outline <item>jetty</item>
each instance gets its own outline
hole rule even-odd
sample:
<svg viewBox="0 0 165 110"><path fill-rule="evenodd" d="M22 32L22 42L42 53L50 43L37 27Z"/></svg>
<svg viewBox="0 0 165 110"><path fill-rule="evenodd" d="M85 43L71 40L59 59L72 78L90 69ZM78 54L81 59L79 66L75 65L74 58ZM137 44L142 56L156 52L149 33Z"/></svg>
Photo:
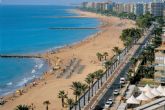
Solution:
<svg viewBox="0 0 165 110"><path fill-rule="evenodd" d="M52 18L90 18L92 17L84 16L52 16Z"/></svg>
<svg viewBox="0 0 165 110"><path fill-rule="evenodd" d="M55 30L94 30L98 28L96 27L51 27L48 29Z"/></svg>
<svg viewBox="0 0 165 110"><path fill-rule="evenodd" d="M0 54L0 58L43 58L40 54L32 55L18 55L14 54L16 55L12 54Z"/></svg>

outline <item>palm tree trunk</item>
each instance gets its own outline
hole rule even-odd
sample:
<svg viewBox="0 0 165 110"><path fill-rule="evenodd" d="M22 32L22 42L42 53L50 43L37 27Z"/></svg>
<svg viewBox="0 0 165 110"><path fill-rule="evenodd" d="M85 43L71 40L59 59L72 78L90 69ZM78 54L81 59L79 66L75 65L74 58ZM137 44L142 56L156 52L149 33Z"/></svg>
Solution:
<svg viewBox="0 0 165 110"><path fill-rule="evenodd" d="M103 82L102 81L102 76L101 79L101 87L102 85Z"/></svg>
<svg viewBox="0 0 165 110"><path fill-rule="evenodd" d="M64 107L64 98L60 99L62 100L62 107Z"/></svg>
<svg viewBox="0 0 165 110"><path fill-rule="evenodd" d="M86 94L83 95L84 99L84 107L85 105L85 96Z"/></svg>
<svg viewBox="0 0 165 110"><path fill-rule="evenodd" d="M77 101L78 96L76 94L75 99L76 103Z"/></svg>
<svg viewBox="0 0 165 110"><path fill-rule="evenodd" d="M99 81L99 79L97 79L98 81L98 90L100 88Z"/></svg>
<svg viewBox="0 0 165 110"><path fill-rule="evenodd" d="M90 84L89 86L89 90L88 93L89 91L88 96L88 103L90 100Z"/></svg>
<svg viewBox="0 0 165 110"><path fill-rule="evenodd" d="M48 104L46 107L46 110L48 110Z"/></svg>
<svg viewBox="0 0 165 110"><path fill-rule="evenodd" d="M80 101L80 99L78 102L79 106L79 110L81 110Z"/></svg>
<svg viewBox="0 0 165 110"><path fill-rule="evenodd" d="M93 96L93 81L92 83L92 98Z"/></svg>

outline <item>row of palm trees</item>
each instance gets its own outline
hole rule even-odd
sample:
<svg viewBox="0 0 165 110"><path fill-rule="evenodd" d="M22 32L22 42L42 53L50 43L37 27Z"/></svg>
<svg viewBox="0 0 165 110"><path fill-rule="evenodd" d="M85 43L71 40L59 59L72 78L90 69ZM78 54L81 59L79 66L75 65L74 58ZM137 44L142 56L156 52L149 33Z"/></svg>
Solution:
<svg viewBox="0 0 165 110"><path fill-rule="evenodd" d="M74 105L77 103L75 102L81 103L80 102L80 101L78 102L78 100L82 95L84 99L84 104L85 102L85 97L84 93L85 94L87 90L89 90L88 97L88 102L93 95L93 90L94 82L96 81L101 81L101 82L99 82L98 83L98 88L100 88L100 84L101 83L102 86L102 82L102 80L100 80L103 75L103 70L99 70L97 71L96 71L87 75L87 77L85 79L85 83L80 82L78 81L72 82L71 89L72 91L73 89L73 95L75 96L75 100L74 100L70 98L68 98L68 95L64 90L60 91L59 90L58 97L59 98L61 99L62 107L65 107L65 105L68 105L69 109L70 108ZM91 88L91 92L90 90Z"/></svg>
<svg viewBox="0 0 165 110"><path fill-rule="evenodd" d="M145 47L141 54L138 58L132 58L131 62L132 62L133 65L132 68L135 68L135 65L138 60L142 60L142 62L140 66L139 65L139 70L135 75L135 70L134 72L133 69L130 69L128 73L129 74L128 76L131 82L134 83L138 81L142 78L153 78L154 76L154 72L155 72L153 64L155 56L154 54L155 52L155 48L156 48L161 45L162 40L160 36L159 37L160 33L155 33L155 30L153 34L156 36L154 37L150 40L149 45ZM133 73L134 75L132 75Z"/></svg>
<svg viewBox="0 0 165 110"><path fill-rule="evenodd" d="M32 103L31 105L27 105L23 104L25 105L21 105L15 106L17 107L13 110L34 110L35 109L35 105ZM49 100L47 100L43 102L43 106L44 104L46 108L46 110L49 110L49 105L51 104Z"/></svg>
<svg viewBox="0 0 165 110"><path fill-rule="evenodd" d="M105 60L106 60L108 55L108 52L104 52L103 54L99 52L97 52L96 55L99 61L102 61L103 57L104 59Z"/></svg>
<svg viewBox="0 0 165 110"><path fill-rule="evenodd" d="M104 60L102 59L107 60L108 52L104 52L103 54L99 52L97 52L96 55L99 61L100 61ZM112 50L115 54L120 54L122 52L120 48L119 50L119 47L115 46Z"/></svg>

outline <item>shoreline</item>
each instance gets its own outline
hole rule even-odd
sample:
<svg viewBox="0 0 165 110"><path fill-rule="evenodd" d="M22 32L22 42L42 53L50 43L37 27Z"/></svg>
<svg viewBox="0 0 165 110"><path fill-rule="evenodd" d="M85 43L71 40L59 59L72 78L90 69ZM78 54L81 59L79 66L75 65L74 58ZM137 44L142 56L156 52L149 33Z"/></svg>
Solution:
<svg viewBox="0 0 165 110"><path fill-rule="evenodd" d="M44 86L49 86L49 88L52 88L51 83L55 84L59 83L58 84L60 85L56 85L57 87L61 87L59 82L63 81L67 84L62 84L62 86L68 93L72 94L72 91L68 90L68 86L66 88L66 85L71 85L71 81L73 81L77 80L77 78L82 81L83 79L88 73L89 72L96 70L96 68L101 68L100 63L96 61L96 57L95 59L92 52L90 53L90 50L88 51L92 56L82 57L79 56L84 49L85 48L89 46L86 44L89 44L95 46L91 48L93 51L95 48L96 44L101 41L97 41L98 38L98 40L100 39L104 41L102 37L101 39L102 34L106 34L103 36L107 36L108 34L107 32L112 29L113 27L115 32L113 32L114 36L118 36L119 35L114 33L119 31L115 31L115 29L119 28L120 29L121 28L117 21L116 24L114 24L109 21L108 20L112 17L107 17L100 15L94 17L95 14L90 17L94 18L99 19L101 23L100 24L100 30L96 33L89 36L84 39L69 45L64 46L60 48L53 50L53 52L51 51L43 53L44 58L48 64L50 69L45 73L44 72L42 76L41 74L41 80L35 82L34 87L30 88L27 93L26 91L24 95L19 96L14 99L11 99L11 101L15 100L19 100L18 97L21 100L25 100L20 97L26 97L31 94L37 91L36 88L38 88L39 90L40 86L42 90L46 87ZM74 57L81 60L83 60L79 63L83 64L87 63L92 64L90 71L88 66L88 69L86 66L85 71L85 73L83 69L83 74L76 74L72 77L68 79L60 78L58 78L54 79L54 77L57 74L52 72L53 67L57 66L55 65L56 61L60 59L64 64L70 60L64 62L64 60ZM80 13L78 14L81 15L84 13L90 14L90 12L83 12L79 10L76 10L76 13ZM71 49L73 52L73 54L72 52L67 56L64 54ZM63 57L65 58L63 59L60 58L62 53L64 53ZM58 103L58 107L56 108L61 109L59 106L60 101L56 103ZM116 41L116 38L115 40L118 46L119 45L119 41ZM12 105L11 102L7 102L6 104ZM111 47L107 46L105 47L110 51L108 48L110 48ZM58 92L60 88L55 88L57 89L56 92ZM78 55L75 51L76 51L76 48L78 52L78 53L80 52ZM78 48L83 48L80 50L82 50L81 52L79 50ZM108 26L112 28L108 29L107 28ZM41 103L39 107L41 108L42 107ZM114 43L112 47L116 46L116 43L114 46ZM100 48L98 49L102 51L102 48ZM54 58L56 57L59 57L59 59ZM27 86L28 90L29 85L29 83ZM117 19L115 16L113 19ZM110 58L113 55L109 55ZM47 93L51 91L45 91ZM93 59L91 60L86 60L88 59ZM50 96L47 96L47 98L49 97L50 99ZM85 45L87 45L87 46L83 47ZM92 42L96 41L95 42L95 43ZM58 95L56 94L55 94L56 96ZM73 97L73 95L70 96ZM20 101L18 101L19 104ZM50 82L50 85L47 84L49 84ZM35 90L32 89L34 88ZM111 42L113 42L112 40ZM121 45L120 47L122 47ZM25 87L24 89L26 89ZM48 93L47 95L49 95ZM5 106L4 109L5 110ZM104 25L101 25L102 24ZM55 80L57 81L54 81ZM68 84L67 83L68 81ZM53 93L54 95L54 92ZM27 103L28 105L28 102Z"/></svg>
<svg viewBox="0 0 165 110"><path fill-rule="evenodd" d="M80 44L85 42L95 37L98 37L96 36L104 31L99 29L95 29L98 30L97 32L88 36L85 36L83 39L76 42L74 42L70 44L68 44L61 46L54 47L44 51L38 52L37 53L37 54L41 54L41 56L46 55L44 54L56 53L62 49L69 48L77 45L81 45ZM44 77L45 72L46 73L50 73L48 72L52 71L51 66L48 62L49 62L48 59L44 58L39 59L45 62L43 63L49 66L48 67L47 71L46 71L42 73L37 77L36 77L33 79L29 81L24 85L26 85L30 86L31 84L32 82L33 84L34 80L38 80L37 81ZM0 95L0 97L4 97L5 100L7 96L8 99L8 97L12 97L13 93L14 93L16 92L11 92L13 91L21 90L28 89L26 88L22 85L22 87L12 90L10 93L10 90L8 93L4 93L4 95ZM78 9L68 9L66 10L68 13L72 13L77 15L77 17L86 17L88 16L82 16L79 14L78 14L76 10ZM102 23L98 18L92 17L88 17L89 18L93 18L98 19L98 21L101 23L97 26L100 27L102 26ZM35 55L36 53L31 52L33 53L26 53L30 55L30 54L34 54Z"/></svg>
<svg viewBox="0 0 165 110"><path fill-rule="evenodd" d="M45 74L50 73L52 71L52 67L50 66L53 66L48 63L49 62L47 58L41 58L40 60L44 61L45 64L49 66L48 67L47 71L46 71L42 73L37 77L35 77L35 78L31 80L26 83L25 82L26 88L23 84L20 88L15 89L10 92L6 93L3 93L5 94L0 96L0 97L4 97L2 98L6 100L11 100L9 99L13 100L12 98L16 96L13 94L17 93L15 92L20 90L24 92L21 93L23 93L27 92L27 89L31 88L33 84L33 82L40 83L42 83L42 79L46 79ZM54 47L53 49L49 49L41 52L42 53L38 52L40 53L36 52L39 54L41 54L41 56L46 55L44 54L49 54L53 53L53 54L58 52L63 49L73 47L79 45L81 45L83 43L87 42L87 41L96 37L98 37L98 35L102 33L105 30L98 29L100 30L96 29L97 30L98 30L97 32L88 36L87 36L83 39L79 41L71 43L71 44L64 45L62 46ZM77 15L77 17L82 17L80 16L82 15L78 14L77 9L70 9L66 11L70 12L68 13L73 13ZM89 18L94 18L99 20L99 21L101 23L97 26L100 27L104 26L101 24L104 22L100 21L99 19L99 18L92 17L88 17ZM87 17L87 16L81 16L83 17ZM27 53L30 54L32 53ZM32 54L34 54L33 52Z"/></svg>

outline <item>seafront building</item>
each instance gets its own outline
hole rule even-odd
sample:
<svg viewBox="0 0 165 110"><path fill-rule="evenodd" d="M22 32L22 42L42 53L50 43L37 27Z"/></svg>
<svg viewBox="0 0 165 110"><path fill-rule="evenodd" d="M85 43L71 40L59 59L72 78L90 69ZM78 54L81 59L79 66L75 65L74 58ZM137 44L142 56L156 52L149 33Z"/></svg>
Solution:
<svg viewBox="0 0 165 110"><path fill-rule="evenodd" d="M153 16L160 17L158 16L163 16L164 4L163 2L151 2L153 3L149 3L150 12Z"/></svg>
<svg viewBox="0 0 165 110"><path fill-rule="evenodd" d="M83 8L93 8L97 10L102 10L100 11L108 10L113 11L117 13L123 13L121 12L129 13L133 13L138 16L143 15L147 13L149 13L156 17L163 16L165 15L164 13L165 7L165 2L163 1L156 1L148 3L117 3L110 1L106 2L83 2L82 5Z"/></svg>
<svg viewBox="0 0 165 110"><path fill-rule="evenodd" d="M134 14L138 16L143 15L143 4L139 3L138 3L134 5Z"/></svg>

